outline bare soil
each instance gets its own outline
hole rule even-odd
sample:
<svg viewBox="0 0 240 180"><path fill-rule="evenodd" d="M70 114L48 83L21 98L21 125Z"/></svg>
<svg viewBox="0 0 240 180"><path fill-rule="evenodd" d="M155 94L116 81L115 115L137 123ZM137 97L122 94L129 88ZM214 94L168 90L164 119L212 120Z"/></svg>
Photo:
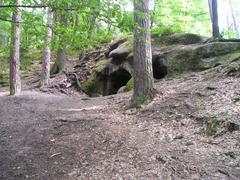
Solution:
<svg viewBox="0 0 240 180"><path fill-rule="evenodd" d="M157 95L152 103L139 109L128 109L128 104L131 97L131 92L111 96L95 98L89 98L83 95L69 96L62 94L52 94L39 92L33 88L25 91L19 96L13 97L7 96L6 89L1 89L0 94L0 179L14 180L29 179L53 180L98 179L108 180L119 179L158 179L162 180L177 179L236 180L240 179L240 133L238 125L240 124L240 79L227 77L223 78L205 79L203 73L190 74L174 80L162 80L156 83Z"/></svg>

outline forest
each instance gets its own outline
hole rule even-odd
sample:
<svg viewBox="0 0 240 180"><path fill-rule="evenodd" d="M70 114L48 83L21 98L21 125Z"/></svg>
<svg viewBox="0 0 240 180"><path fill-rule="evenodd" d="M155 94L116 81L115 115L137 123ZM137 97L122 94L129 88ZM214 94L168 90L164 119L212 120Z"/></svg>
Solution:
<svg viewBox="0 0 240 180"><path fill-rule="evenodd" d="M177 179L240 179L240 28L240 2L236 0L67 0L0 0L0 179L52 179L56 180L115 179L154 179L158 180Z"/></svg>

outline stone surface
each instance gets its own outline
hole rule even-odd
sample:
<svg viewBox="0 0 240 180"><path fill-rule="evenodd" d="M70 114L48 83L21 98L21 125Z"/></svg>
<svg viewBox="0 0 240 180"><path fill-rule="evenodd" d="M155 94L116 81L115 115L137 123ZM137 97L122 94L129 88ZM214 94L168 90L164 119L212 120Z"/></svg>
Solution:
<svg viewBox="0 0 240 180"><path fill-rule="evenodd" d="M188 33L176 33L174 34L173 34L166 36L162 38L162 42L168 44L181 44L185 45L192 44L202 43L206 41L207 39L207 38L196 34Z"/></svg>
<svg viewBox="0 0 240 180"><path fill-rule="evenodd" d="M240 58L240 53L237 52L240 50L240 42L221 42L203 43L207 38L193 34L188 34L178 33L162 38L156 39L156 37L153 39L154 43L152 43L153 63L153 71L155 79L161 79L167 76L170 77L189 72L201 71L219 66L227 63L232 65L227 67L225 74L240 74L239 71L240 67L238 62L231 63ZM87 86L91 91L89 95L97 94L108 95L116 93L121 87L126 85L131 78L133 73L133 48L129 45L133 43L131 38L129 41L123 42L115 49L111 51L107 57L108 60L101 64L101 68L96 67L95 71L86 83L92 82ZM157 42L163 41L162 44ZM93 92L97 90L97 93Z"/></svg>

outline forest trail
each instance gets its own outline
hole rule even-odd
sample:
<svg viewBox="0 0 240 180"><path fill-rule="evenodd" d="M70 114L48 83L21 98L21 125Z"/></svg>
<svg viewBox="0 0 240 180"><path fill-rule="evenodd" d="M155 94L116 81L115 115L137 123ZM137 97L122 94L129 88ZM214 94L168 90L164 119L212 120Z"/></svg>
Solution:
<svg viewBox="0 0 240 180"><path fill-rule="evenodd" d="M0 179L55 179L59 180L92 179L203 179L240 179L240 133L239 128L240 106L240 78L225 78L205 79L204 72L187 75L173 80L162 80L156 83L157 95L152 103L139 109L126 109L132 93L126 93L103 97L91 98L84 96L73 97L62 95L47 94L32 90L24 91L21 96L11 97L2 92L0 96Z"/></svg>

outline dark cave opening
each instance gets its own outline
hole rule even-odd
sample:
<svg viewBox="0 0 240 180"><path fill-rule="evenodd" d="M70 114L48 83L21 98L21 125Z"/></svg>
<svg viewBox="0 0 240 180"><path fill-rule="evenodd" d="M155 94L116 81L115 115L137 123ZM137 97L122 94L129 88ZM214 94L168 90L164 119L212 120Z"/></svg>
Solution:
<svg viewBox="0 0 240 180"><path fill-rule="evenodd" d="M156 57L155 60L153 56L153 63L152 61L153 71L153 75L155 79L161 79L165 77L167 75L168 71L167 66L164 65L162 61L161 62L159 57Z"/></svg>
<svg viewBox="0 0 240 180"><path fill-rule="evenodd" d="M122 68L120 68L120 69L110 75L110 85L111 87L109 89L109 95L114 94L116 94L120 88L126 85L127 83L131 78L132 77L130 73L124 69Z"/></svg>
<svg viewBox="0 0 240 180"><path fill-rule="evenodd" d="M127 83L132 77L130 73L124 69L123 68L119 68L118 70L110 74L110 76L105 80L103 94L104 96L108 95L117 94L117 93L121 87L125 86ZM157 58L153 59L153 75L155 79L161 79L165 77L167 75L168 71L166 66L160 61L159 57L155 57Z"/></svg>

